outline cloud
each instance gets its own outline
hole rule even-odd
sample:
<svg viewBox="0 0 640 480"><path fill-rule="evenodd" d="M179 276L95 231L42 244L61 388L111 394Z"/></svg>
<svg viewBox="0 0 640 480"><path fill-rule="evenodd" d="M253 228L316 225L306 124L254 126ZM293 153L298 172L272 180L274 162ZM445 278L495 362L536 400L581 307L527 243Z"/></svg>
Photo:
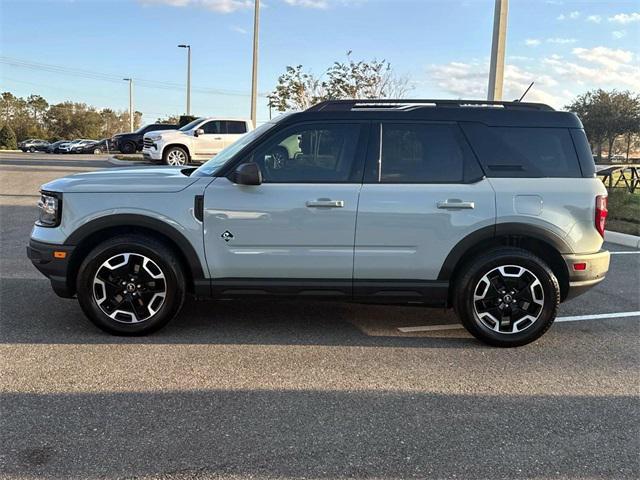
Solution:
<svg viewBox="0 0 640 480"><path fill-rule="evenodd" d="M609 21L625 25L631 23L636 22L640 22L640 13L636 12L629 14L621 13L623 14L618 14L608 18Z"/></svg>
<svg viewBox="0 0 640 480"><path fill-rule="evenodd" d="M600 46L592 48L574 48L568 56L552 54L539 61L528 63L524 66L507 63L505 67L504 90L504 99L518 98L531 82L536 82L525 99L547 103L559 109L568 104L577 94L582 93L587 89L600 88L616 88L640 90L640 69L633 52ZM435 85L442 91L455 98L486 98L489 66L487 62L455 62L431 65L428 69L428 82Z"/></svg>
<svg viewBox="0 0 640 480"><path fill-rule="evenodd" d="M573 11L569 13L565 15L566 14L562 14L557 17L557 20L574 19L580 18L581 14L579 11Z"/></svg>
<svg viewBox="0 0 640 480"><path fill-rule="evenodd" d="M586 20L589 22L600 24L602 20L602 16L600 15L589 15Z"/></svg>
<svg viewBox="0 0 640 480"><path fill-rule="evenodd" d="M358 5L366 2L368 0L284 0L285 3L292 6L297 6L305 8L320 9L326 9L332 6L340 5L347 6L354 5Z"/></svg>
<svg viewBox="0 0 640 480"><path fill-rule="evenodd" d="M538 39L526 39L525 41L525 45L535 47L540 45L541 43L542 42Z"/></svg>
<svg viewBox="0 0 640 480"><path fill-rule="evenodd" d="M254 4L253 0L140 0L144 5L161 4L177 7L201 7L219 13L231 13L238 10L253 8Z"/></svg>
<svg viewBox="0 0 640 480"><path fill-rule="evenodd" d="M546 39L547 44L548 43L559 44L568 44L575 43L577 40L574 38L559 38L555 37L557 38L550 38Z"/></svg>
<svg viewBox="0 0 640 480"><path fill-rule="evenodd" d="M613 38L618 39L620 39L626 36L627 32L625 30L621 30L619 31L613 31L612 34Z"/></svg>
<svg viewBox="0 0 640 480"><path fill-rule="evenodd" d="M231 25L230 29L235 32L238 33L245 35L249 32L246 29L239 26L234 26L236 25L232 26Z"/></svg>

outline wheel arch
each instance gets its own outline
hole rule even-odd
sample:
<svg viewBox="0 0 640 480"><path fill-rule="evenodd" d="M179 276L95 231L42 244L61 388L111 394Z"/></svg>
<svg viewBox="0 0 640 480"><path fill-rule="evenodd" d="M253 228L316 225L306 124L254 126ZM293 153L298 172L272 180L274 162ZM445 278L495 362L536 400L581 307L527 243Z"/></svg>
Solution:
<svg viewBox="0 0 640 480"><path fill-rule="evenodd" d="M177 229L163 221L142 215L130 214L116 214L98 218L87 223L79 228L68 237L64 244L75 247L71 256L67 276L67 285L75 291L75 280L81 263L95 246L106 239L117 235L136 233L150 236L157 240L161 240L176 253L185 273L188 291L192 293L205 293L208 283L206 279L197 253L187 238Z"/></svg>
<svg viewBox="0 0 640 480"><path fill-rule="evenodd" d="M447 280L453 286L466 265L474 258L491 248L508 246L521 248L534 254L546 262L557 277L561 290L561 302L567 297L569 286L569 273L561 253L572 253L571 247L559 236L545 229L532 225L516 223L503 223L485 227L470 234L455 245L445 260L438 276L438 280ZM454 289L450 289L450 300Z"/></svg>
<svg viewBox="0 0 640 480"><path fill-rule="evenodd" d="M188 158L188 160L190 163L193 157L191 150L189 146L183 143L173 142L163 146L162 153L162 159L165 160L165 154L168 149L174 147L179 147L186 151Z"/></svg>

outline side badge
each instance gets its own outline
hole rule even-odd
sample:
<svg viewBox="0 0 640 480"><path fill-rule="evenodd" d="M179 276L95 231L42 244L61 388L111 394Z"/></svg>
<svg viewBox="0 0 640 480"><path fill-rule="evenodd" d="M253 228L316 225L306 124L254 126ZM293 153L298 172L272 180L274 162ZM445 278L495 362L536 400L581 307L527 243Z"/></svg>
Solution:
<svg viewBox="0 0 640 480"><path fill-rule="evenodd" d="M225 242L228 242L234 238L233 234L227 230L223 233L222 232L221 238L225 240Z"/></svg>

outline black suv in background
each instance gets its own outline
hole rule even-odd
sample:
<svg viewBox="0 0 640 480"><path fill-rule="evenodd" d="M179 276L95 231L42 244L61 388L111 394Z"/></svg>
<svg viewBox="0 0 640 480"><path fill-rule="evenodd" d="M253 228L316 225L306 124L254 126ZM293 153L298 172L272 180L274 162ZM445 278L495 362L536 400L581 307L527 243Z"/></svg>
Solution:
<svg viewBox="0 0 640 480"><path fill-rule="evenodd" d="M143 140L144 134L152 131L167 130L175 130L179 128L179 125L169 124L150 124L141 127L135 131L130 133L122 133L114 135L110 142L112 148L126 154L134 153L137 151L141 151L143 147Z"/></svg>

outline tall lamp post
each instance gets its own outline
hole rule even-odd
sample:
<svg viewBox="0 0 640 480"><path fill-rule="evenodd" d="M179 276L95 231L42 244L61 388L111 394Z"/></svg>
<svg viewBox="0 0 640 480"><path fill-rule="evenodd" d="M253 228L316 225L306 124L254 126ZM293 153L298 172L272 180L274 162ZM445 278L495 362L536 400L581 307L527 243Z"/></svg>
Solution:
<svg viewBox="0 0 640 480"><path fill-rule="evenodd" d="M129 117L130 131L133 132L134 130L133 103L133 79L131 78L125 78L122 80L130 82L129 83Z"/></svg>
<svg viewBox="0 0 640 480"><path fill-rule="evenodd" d="M191 46L186 44L181 44L177 47L187 49L187 76L186 99L186 115L190 115L191 112L190 107L191 100L190 102L191 77Z"/></svg>
<svg viewBox="0 0 640 480"><path fill-rule="evenodd" d="M251 105L251 118L254 128L256 127L257 117L256 109L257 97L258 53L258 44L259 22L259 14L260 2L259 0L255 0L254 21L253 44L252 78Z"/></svg>
<svg viewBox="0 0 640 480"><path fill-rule="evenodd" d="M495 0L494 20L493 31L488 91L488 101L502 100L504 72L504 66L508 8L508 0Z"/></svg>

